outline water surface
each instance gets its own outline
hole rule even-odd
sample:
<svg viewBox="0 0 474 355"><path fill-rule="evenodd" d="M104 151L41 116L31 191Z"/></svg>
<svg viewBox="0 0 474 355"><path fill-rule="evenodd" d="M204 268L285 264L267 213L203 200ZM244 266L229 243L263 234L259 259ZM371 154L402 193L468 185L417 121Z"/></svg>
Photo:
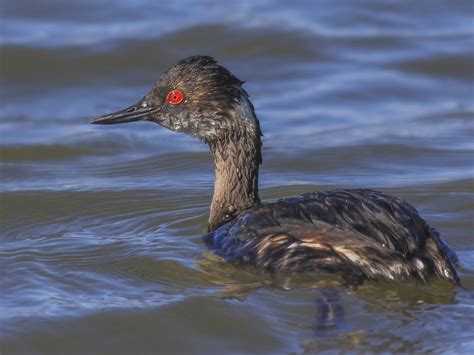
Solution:
<svg viewBox="0 0 474 355"><path fill-rule="evenodd" d="M213 186L213 164L206 145L147 123L102 127L87 124L91 117L128 106L143 96L168 66L193 53L212 55L245 82L264 130L264 160L261 177L261 197L266 200L311 191L342 187L370 187L405 198L415 206L459 254L461 280L467 289L474 290L473 189L474 42L472 1L415 3L390 1L332 2L240 1L236 3L204 1L156 2L148 1L26 2L7 0L2 3L0 142L1 146L0 255L0 353L138 353L143 352L252 353L336 351L472 352L474 348L474 295L437 279L425 286L397 283L367 283L355 290L342 286L335 280L307 275L296 278L273 277L227 264L207 252L200 238L206 222Z"/></svg>

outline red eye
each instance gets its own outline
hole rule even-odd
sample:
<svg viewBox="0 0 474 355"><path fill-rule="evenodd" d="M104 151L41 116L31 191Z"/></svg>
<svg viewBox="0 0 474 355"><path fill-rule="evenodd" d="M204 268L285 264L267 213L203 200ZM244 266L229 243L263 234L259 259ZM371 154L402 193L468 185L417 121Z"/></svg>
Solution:
<svg viewBox="0 0 474 355"><path fill-rule="evenodd" d="M184 95L181 91L177 90L173 90L169 92L167 96L167 100L170 104L175 105L177 105L181 103L184 99Z"/></svg>

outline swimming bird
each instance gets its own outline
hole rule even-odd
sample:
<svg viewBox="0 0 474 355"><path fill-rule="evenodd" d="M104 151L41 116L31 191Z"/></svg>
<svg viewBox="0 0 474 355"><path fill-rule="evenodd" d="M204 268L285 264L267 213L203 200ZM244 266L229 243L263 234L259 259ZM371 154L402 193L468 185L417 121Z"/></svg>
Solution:
<svg viewBox="0 0 474 355"><path fill-rule="evenodd" d="M339 189L322 192L315 192L266 203L260 201L258 190L259 167L262 162L262 132L253 106L240 80L210 56L192 56L178 62L160 77L158 82L138 103L117 112L96 118L91 124L115 124L142 120L156 123L170 130L185 133L207 143L214 157L215 177L214 189L208 222L208 231L203 240L213 252L228 260L249 265L272 273L285 272L320 271L340 274L345 280L359 283L365 280L417 280L423 282L436 275L458 285L459 281L456 269L457 257L435 229L429 226L414 208L402 199L369 189Z"/></svg>

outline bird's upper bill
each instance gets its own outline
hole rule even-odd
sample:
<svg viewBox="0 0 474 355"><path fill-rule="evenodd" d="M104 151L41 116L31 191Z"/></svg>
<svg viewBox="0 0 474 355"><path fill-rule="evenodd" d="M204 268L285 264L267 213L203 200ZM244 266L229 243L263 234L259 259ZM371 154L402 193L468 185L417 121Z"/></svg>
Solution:
<svg viewBox="0 0 474 355"><path fill-rule="evenodd" d="M155 113L160 110L158 108L148 107L145 102L140 102L136 104L124 109L117 111L113 113L107 114L96 118L91 121L92 124L114 124L132 122L142 120L151 119L151 114Z"/></svg>

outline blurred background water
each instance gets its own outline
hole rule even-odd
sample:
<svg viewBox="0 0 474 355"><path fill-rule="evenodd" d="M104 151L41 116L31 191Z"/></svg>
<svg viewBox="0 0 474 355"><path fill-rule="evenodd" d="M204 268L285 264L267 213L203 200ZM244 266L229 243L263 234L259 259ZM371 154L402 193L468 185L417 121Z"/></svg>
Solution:
<svg viewBox="0 0 474 355"><path fill-rule="evenodd" d="M145 352L252 353L336 351L472 352L474 348L474 299L472 291L459 290L437 279L425 286L396 283L367 283L356 289L320 282L319 277L275 278L227 264L207 252L199 236L205 225L213 187L213 164L207 148L200 142L146 123L109 127L89 126L89 118L133 104L147 92L162 72L178 60L193 54L212 55L246 83L264 131L264 162L261 178L261 195L266 200L309 191L341 187L371 187L408 199L460 255L462 281L467 289L474 290L473 187L474 38L472 1L272 1L104 1L2 0L1 8L0 204L0 353L140 353ZM342 309L342 320L321 324L320 306L332 309L329 289Z"/></svg>

